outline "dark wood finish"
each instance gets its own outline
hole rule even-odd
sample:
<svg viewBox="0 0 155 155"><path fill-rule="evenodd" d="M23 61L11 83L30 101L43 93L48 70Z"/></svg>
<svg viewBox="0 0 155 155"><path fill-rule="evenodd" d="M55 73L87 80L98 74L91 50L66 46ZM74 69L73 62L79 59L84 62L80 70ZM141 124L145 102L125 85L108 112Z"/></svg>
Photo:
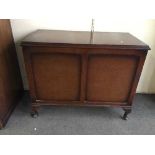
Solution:
<svg viewBox="0 0 155 155"><path fill-rule="evenodd" d="M10 23L10 21L8 20L1 19L0 22L0 128L3 128L16 105L17 104L22 91L23 90L21 77L19 69L15 47L12 34Z"/></svg>
<svg viewBox="0 0 155 155"><path fill-rule="evenodd" d="M93 38L92 42L90 39L91 33L86 31L69 31L51 30L38 30L34 32L25 37L22 42L22 45L29 45L31 46L35 45L39 46L43 45L44 46L56 46L58 45L62 47L67 46L78 47L76 46L86 48L90 47L90 43L91 44L91 48L96 47L113 48L115 49L116 47L120 49L121 48L136 49L149 50L150 48L144 43L135 37L128 33L108 32L94 32Z"/></svg>
<svg viewBox="0 0 155 155"><path fill-rule="evenodd" d="M34 54L33 56L32 54L33 69L36 91L36 95L38 99L43 100L50 100L51 98L54 100L80 100L80 74L81 63L80 58L78 55L74 55L68 54L70 55L56 54ZM53 72L50 71L52 70Z"/></svg>
<svg viewBox="0 0 155 155"><path fill-rule="evenodd" d="M132 113L131 112L131 108L123 108L124 112L125 110L123 117L122 118L123 120L127 120L128 118L128 114Z"/></svg>
<svg viewBox="0 0 155 155"><path fill-rule="evenodd" d="M33 118L37 118L39 115L38 110L39 108L37 106L33 106L31 111L31 115Z"/></svg>
<svg viewBox="0 0 155 155"><path fill-rule="evenodd" d="M38 30L27 36L22 42L23 50L28 77L32 102L32 108L33 114L36 113L36 107L44 105L63 105L86 106L111 106L120 107L127 109L123 118L125 119L131 110L132 102L136 89L142 69L149 46L128 33L95 32L91 41L90 40L90 32L66 31Z"/></svg>
<svg viewBox="0 0 155 155"><path fill-rule="evenodd" d="M119 101L122 102L127 102L128 97L131 87L132 82L135 74L138 61L138 59L136 56L122 55L114 55L116 54L110 55L106 55L102 54L95 55L91 55L90 58L89 62L88 73L87 96L87 100L92 101L110 101L114 103Z"/></svg>

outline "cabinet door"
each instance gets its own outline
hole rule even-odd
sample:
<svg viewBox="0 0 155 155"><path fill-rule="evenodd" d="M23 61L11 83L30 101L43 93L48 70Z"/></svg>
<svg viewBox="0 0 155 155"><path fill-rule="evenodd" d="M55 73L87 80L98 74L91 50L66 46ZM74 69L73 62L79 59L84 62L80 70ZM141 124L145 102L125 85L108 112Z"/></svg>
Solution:
<svg viewBox="0 0 155 155"><path fill-rule="evenodd" d="M123 103L127 102L131 89L133 85L134 79L137 69L139 60L139 56L133 54L135 53L131 51L129 53L125 51L102 51L102 50L98 52L100 53L95 52L93 53L88 56L88 67L87 76L87 92L86 97L88 101L110 102L112 102L112 104L116 104L121 102Z"/></svg>
<svg viewBox="0 0 155 155"><path fill-rule="evenodd" d="M79 101L80 99L80 86L81 72L80 74L81 68L81 57L80 53L75 50L77 49L63 48L39 47L32 47L26 51L25 49L25 56L27 51L31 53L31 65L33 76L33 80L30 76L29 78L30 82L32 80L31 84L32 82L34 86L32 89L34 88L35 90L35 96L36 100L49 101L63 101ZM28 69L29 71L29 66Z"/></svg>

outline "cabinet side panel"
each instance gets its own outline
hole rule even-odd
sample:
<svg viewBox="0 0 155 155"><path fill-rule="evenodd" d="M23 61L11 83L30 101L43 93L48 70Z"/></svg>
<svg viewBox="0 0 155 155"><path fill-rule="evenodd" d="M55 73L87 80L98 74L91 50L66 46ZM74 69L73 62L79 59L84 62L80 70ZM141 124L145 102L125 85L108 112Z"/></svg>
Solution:
<svg viewBox="0 0 155 155"><path fill-rule="evenodd" d="M1 82L0 87L2 88L1 90L1 94L0 109L1 109L0 112L1 118L5 123L8 118L11 112L17 103L20 96L23 88L22 86L22 82L20 73L19 68L16 51L14 41L12 35L11 28L9 20L5 20L1 19L0 22L0 66L0 72L1 77L0 78Z"/></svg>
<svg viewBox="0 0 155 155"><path fill-rule="evenodd" d="M116 102L127 102L129 96L133 81L136 71L139 60L139 56L115 55L109 55L98 54L94 55L90 55L89 57L88 64L88 71L87 92L87 100L90 101L94 101L113 102L114 105L115 103Z"/></svg>
<svg viewBox="0 0 155 155"><path fill-rule="evenodd" d="M75 101L80 100L80 79L81 73L80 75L81 63L81 59L79 55L73 54L43 53L33 53L32 56L33 73L34 75L36 92L37 100L54 100L61 101L66 100Z"/></svg>
<svg viewBox="0 0 155 155"><path fill-rule="evenodd" d="M0 57L0 119L2 119L4 115L7 110L7 108L5 104L5 97L4 94L5 96L3 85L4 85L3 80L3 65L2 67L3 63L3 60L1 55Z"/></svg>

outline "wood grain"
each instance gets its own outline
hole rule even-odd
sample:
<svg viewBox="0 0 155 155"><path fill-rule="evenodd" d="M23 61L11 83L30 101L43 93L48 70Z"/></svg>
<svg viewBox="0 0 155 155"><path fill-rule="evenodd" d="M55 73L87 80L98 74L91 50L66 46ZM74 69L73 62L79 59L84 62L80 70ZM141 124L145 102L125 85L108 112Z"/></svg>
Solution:
<svg viewBox="0 0 155 155"><path fill-rule="evenodd" d="M133 36L127 33L115 33L95 32L94 35L93 42L90 43L90 32L61 31L39 30L27 36L21 43L23 50L28 77L30 88L30 92L32 100L32 107L50 105L54 105L94 106L108 107L106 106L122 107L123 109L131 111L132 103L133 99L140 76L147 52L150 49L149 46ZM127 114L126 112L125 119Z"/></svg>
<svg viewBox="0 0 155 155"><path fill-rule="evenodd" d="M11 113L15 107L18 102L19 98L19 97L23 89L20 71L19 72L19 67L17 57L15 46L12 34L10 23L10 21L6 19L1 19L0 22L0 121L1 127L4 127Z"/></svg>

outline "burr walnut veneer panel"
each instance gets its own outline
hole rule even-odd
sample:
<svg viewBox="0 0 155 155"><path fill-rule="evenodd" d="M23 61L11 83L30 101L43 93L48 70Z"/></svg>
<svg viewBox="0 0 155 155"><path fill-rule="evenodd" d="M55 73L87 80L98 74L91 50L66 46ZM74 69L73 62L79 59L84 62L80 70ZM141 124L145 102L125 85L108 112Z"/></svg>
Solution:
<svg viewBox="0 0 155 155"><path fill-rule="evenodd" d="M134 56L118 55L107 55L100 54L96 55L93 55L89 56L88 65L88 71L87 92L87 100L90 101L103 101L107 102L109 101L114 103L115 105L115 102L123 102L123 103L127 102L127 100L129 96L136 71L138 62L139 61L138 57Z"/></svg>
<svg viewBox="0 0 155 155"><path fill-rule="evenodd" d="M80 56L72 54L58 54L52 53L54 54L36 54L32 55L32 60L34 75L36 90L36 94L38 99L41 100L51 100L49 99L58 100L71 100L69 101L76 100L80 100L80 95L79 97L80 89L80 71L81 65Z"/></svg>

